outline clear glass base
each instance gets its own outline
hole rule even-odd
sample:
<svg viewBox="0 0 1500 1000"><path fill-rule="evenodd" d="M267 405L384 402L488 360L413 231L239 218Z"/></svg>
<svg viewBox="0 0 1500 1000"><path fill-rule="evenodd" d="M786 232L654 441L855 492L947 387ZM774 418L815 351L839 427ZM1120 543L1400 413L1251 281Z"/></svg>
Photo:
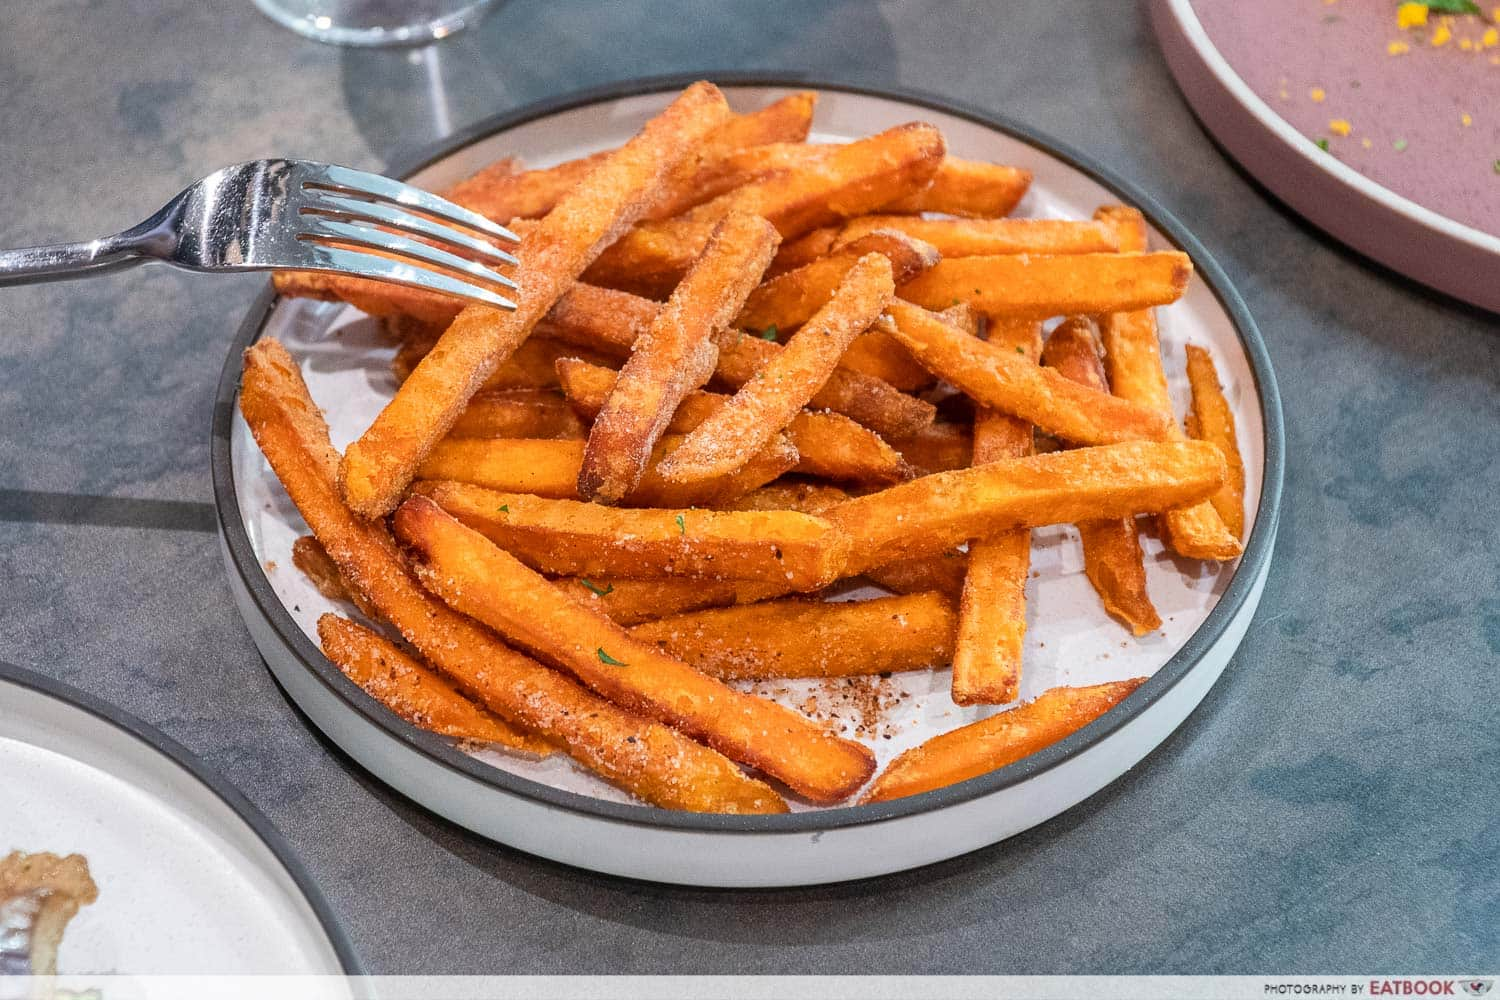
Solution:
<svg viewBox="0 0 1500 1000"><path fill-rule="evenodd" d="M420 45L444 38L477 22L495 5L496 0L253 0L257 7L272 20L306 37L325 43L350 46L385 46Z"/></svg>

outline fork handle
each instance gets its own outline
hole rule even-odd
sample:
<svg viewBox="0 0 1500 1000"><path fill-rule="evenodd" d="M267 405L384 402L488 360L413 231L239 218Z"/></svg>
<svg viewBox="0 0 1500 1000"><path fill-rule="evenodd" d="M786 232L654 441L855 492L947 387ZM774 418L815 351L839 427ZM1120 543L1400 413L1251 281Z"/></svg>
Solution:
<svg viewBox="0 0 1500 1000"><path fill-rule="evenodd" d="M138 263L145 259L136 240L123 235L85 242L57 244L0 251L0 285L63 280L117 269Z"/></svg>

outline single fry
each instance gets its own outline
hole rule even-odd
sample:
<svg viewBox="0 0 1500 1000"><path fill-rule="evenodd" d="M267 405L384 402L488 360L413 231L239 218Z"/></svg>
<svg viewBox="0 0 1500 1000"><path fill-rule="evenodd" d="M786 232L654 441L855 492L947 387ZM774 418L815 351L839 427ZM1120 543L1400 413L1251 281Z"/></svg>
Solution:
<svg viewBox="0 0 1500 1000"><path fill-rule="evenodd" d="M920 794L985 774L1043 750L1088 725L1120 702L1145 681L1143 677L1085 687L1059 687L1048 690L1029 703L939 735L900 755L879 775L861 802L872 803Z"/></svg>
<svg viewBox="0 0 1500 1000"><path fill-rule="evenodd" d="M1183 436L1176 422L1161 359L1155 311L1146 309L1129 312L1113 312L1098 317L1109 383L1115 395L1164 414L1170 420L1173 437ZM1238 535L1231 534L1211 503L1205 502L1165 513L1158 519L1164 544L1186 558L1221 561L1236 558L1242 550ZM1140 211L1123 206L1104 206L1096 212L1095 219L1114 230L1121 252L1143 252L1149 248L1145 223Z"/></svg>
<svg viewBox="0 0 1500 1000"><path fill-rule="evenodd" d="M499 364L514 351L590 262L646 210L669 174L728 113L722 94L709 83L692 85L636 136L592 170L525 238L519 252L517 308L513 313L476 305L466 306L362 437L349 446L340 465L340 485L347 504L363 517L378 517L393 511L427 453L452 428L464 406Z"/></svg>
<svg viewBox="0 0 1500 1000"><path fill-rule="evenodd" d="M722 680L760 680L776 678L868 676L883 673L931 668L946 663L952 655L956 620L952 604L939 593L928 593L860 601L780 600L687 613L640 624L630 629L631 636Z"/></svg>
<svg viewBox="0 0 1500 1000"><path fill-rule="evenodd" d="M956 301L965 301L990 316L1023 319L1043 319L1052 316L1142 309L1175 301L1184 293L1193 268L1186 254L1174 251L1132 254L1110 253L975 256L946 259L900 288L901 298L930 309L942 309Z"/></svg>
<svg viewBox="0 0 1500 1000"><path fill-rule="evenodd" d="M951 695L956 704L1004 704L1018 698L1026 627L1026 585L1030 567L1031 529L1017 528L976 539L969 548L953 662ZM973 428L973 461L975 465L1024 457L1033 453L1033 427L1023 420L982 406L976 413ZM1034 321L999 321L991 330L989 344L1007 356L1012 352L1034 366L1040 353L1041 329Z"/></svg>
<svg viewBox="0 0 1500 1000"><path fill-rule="evenodd" d="M1192 392L1192 405L1187 421L1187 432L1190 437L1208 442L1218 447L1226 459L1228 474L1222 487L1209 500L1228 529L1237 539L1243 536L1245 516L1245 479L1244 464L1239 450L1233 412L1224 394L1211 356L1207 350L1191 344L1187 346L1187 372Z"/></svg>
<svg viewBox="0 0 1500 1000"><path fill-rule="evenodd" d="M639 224L601 255L587 271L585 281L661 298L675 285L702 248L713 226L731 209L762 216L775 225L784 239L793 238L811 229L872 210L888 200L923 187L937 169L945 147L941 132L929 125L914 122L847 144L834 146L807 169L775 173L716 198L675 219Z"/></svg>
<svg viewBox="0 0 1500 1000"><path fill-rule="evenodd" d="M780 481L761 488L723 505L719 509L750 511L787 510L816 515L848 499L850 495L839 487L826 484L809 482Z"/></svg>
<svg viewBox="0 0 1500 1000"><path fill-rule="evenodd" d="M732 580L709 580L697 577L648 579L563 577L554 581L555 585L618 624L628 626L702 608L751 603L788 593L784 585Z"/></svg>
<svg viewBox="0 0 1500 1000"><path fill-rule="evenodd" d="M901 391L914 391L928 388L935 382L934 376L912 356L898 340L882 326L883 317L870 329L856 337L840 360L840 367L884 382Z"/></svg>
<svg viewBox="0 0 1500 1000"><path fill-rule="evenodd" d="M565 398L555 390L520 389L478 393L473 397L449 433L449 438L530 438L579 439L584 436L583 425Z"/></svg>
<svg viewBox="0 0 1500 1000"><path fill-rule="evenodd" d="M960 600L967 575L967 553L955 549L935 555L891 562L884 565L865 569L862 575L876 585L897 594L909 594L935 590L955 602Z"/></svg>
<svg viewBox="0 0 1500 1000"><path fill-rule="evenodd" d="M1086 521L1078 524L1084 559L1085 573L1109 613L1140 636L1160 627L1161 620L1147 592L1145 568L1134 517ZM1072 318L1057 327L1050 336L1043 352L1043 363L1071 380L1100 391L1109 391L1106 376L1087 320Z"/></svg>
<svg viewBox="0 0 1500 1000"><path fill-rule="evenodd" d="M731 758L776 778L812 801L831 804L848 796L867 780L874 768L874 755L862 745L831 735L806 718L778 704L736 691L635 639L617 625L568 596L513 557L444 512L431 498L416 496L403 503L393 520L394 532L411 550L419 579L456 609L492 627L507 639L564 668L596 692L631 711L647 715L703 741Z"/></svg>
<svg viewBox="0 0 1500 1000"><path fill-rule="evenodd" d="M927 212L966 217L989 218L1008 215L1025 195L1032 178L1030 171L1014 167L961 159L949 156L943 159L927 187L881 206L884 211L894 213L920 213Z"/></svg>
<svg viewBox="0 0 1500 1000"><path fill-rule="evenodd" d="M846 245L836 253L768 281L753 290L733 323L737 327L755 332L789 333L804 323L826 304L850 270L866 254L879 253L890 261L893 282L903 284L937 263L940 257L930 246L896 232L876 231Z"/></svg>
<svg viewBox="0 0 1500 1000"><path fill-rule="evenodd" d="M584 349L601 351L621 360L628 359L635 342L647 333L662 307L657 302L626 292L577 282L558 302L538 327L538 332Z"/></svg>
<svg viewBox="0 0 1500 1000"><path fill-rule="evenodd" d="M360 612L373 619L380 618L379 611L367 602L358 590L347 585L338 567L314 536L301 536L294 541L292 551L293 564L315 587L321 594L331 600L353 603Z"/></svg>
<svg viewBox="0 0 1500 1000"><path fill-rule="evenodd" d="M556 361L562 357L585 357L591 360L609 360L600 352L590 351L546 337L534 336L528 338L515 352L495 369L476 394L525 389L537 390L555 388L557 384L555 369ZM393 359L392 371L399 383L403 383L432 349L433 343L411 340L401 346Z"/></svg>
<svg viewBox="0 0 1500 1000"><path fill-rule="evenodd" d="M1214 446L1200 442L1131 442L1034 456L930 475L849 501L826 512L825 519L847 536L851 544L845 574L852 575L899 560L939 554L965 541L1011 529L1149 513L1179 507L1211 495L1222 484L1225 474L1222 458Z"/></svg>
<svg viewBox="0 0 1500 1000"><path fill-rule="evenodd" d="M647 802L667 808L709 812L784 812L787 806L769 786L750 778L726 758L665 726L631 715L500 642L493 634L431 596L410 577L385 526L359 519L341 502L335 482L337 455L329 444L327 428L290 355L275 340L262 340L247 351L239 404L251 432L291 498L340 571L402 636L464 693L509 722L521 724L538 736L516 731L512 744L531 752L546 752L547 740L560 745L582 765Z"/></svg>
<svg viewBox="0 0 1500 1000"><path fill-rule="evenodd" d="M837 480L887 485L910 477L910 471L900 455L874 432L835 412L804 410L795 415L784 431L797 455L796 464L788 471ZM566 359L558 362L557 370L565 395L581 416L593 420L617 377L614 371L579 360ZM686 394L667 426L668 433L685 434L696 428L728 400L721 394L697 391Z"/></svg>
<svg viewBox="0 0 1500 1000"><path fill-rule="evenodd" d="M855 263L827 303L796 333L776 359L762 371L761 376L744 385L717 411L686 436L682 444L662 461L657 470L668 482L699 482L733 472L779 430L785 427L826 382L849 343L879 315L894 293L890 262L884 256L871 253Z"/></svg>
<svg viewBox="0 0 1500 1000"><path fill-rule="evenodd" d="M420 490L451 514L531 566L547 573L568 576L646 578L681 576L758 581L802 591L819 590L840 576L847 557L847 540L825 520L792 511L722 512L697 509L676 510L612 508L566 500L550 500L519 493L503 493L465 484L440 482L420 485Z"/></svg>
<svg viewBox="0 0 1500 1000"><path fill-rule="evenodd" d="M466 698L447 680L375 632L337 615L323 614L317 624L323 653L351 680L401 718L417 726L440 735L477 742L509 744L515 731L497 716Z"/></svg>
<svg viewBox="0 0 1500 1000"><path fill-rule="evenodd" d="M973 464L973 434L970 426L956 423L935 423L916 434L891 439L891 444L912 467L920 475L966 468Z"/></svg>
<svg viewBox="0 0 1500 1000"><path fill-rule="evenodd" d="M776 229L760 217L731 212L717 225L702 253L644 335L634 342L631 355L618 375L590 430L577 483L579 497L597 502L618 503L642 481L650 455L685 395L708 380L717 361L717 350L709 339L711 332L729 323L759 280L780 241ZM706 367L695 362L699 350L710 349Z"/></svg>
<svg viewBox="0 0 1500 1000"><path fill-rule="evenodd" d="M829 249L836 251L874 231L884 230L902 233L931 246L944 258L1021 254L1065 254L1115 252L1117 248L1112 230L1096 221L992 218L978 219L931 219L910 215L873 215L852 219L839 228Z"/></svg>
<svg viewBox="0 0 1500 1000"><path fill-rule="evenodd" d="M439 443L419 468L420 478L470 483L498 490L527 493L549 498L578 499L577 484L586 452L583 440L456 440L450 438ZM630 506L708 506L726 501L765 484L793 468L799 460L796 450L784 436L775 435L737 469L686 485L663 479L655 467L648 470L638 485L622 499ZM650 460L658 464L680 447L683 437L668 434L658 444Z"/></svg>
<svg viewBox="0 0 1500 1000"><path fill-rule="evenodd" d="M888 309L895 320L894 334L925 366L984 405L1024 419L1044 431L1080 444L1105 444L1138 439L1164 439L1170 436L1170 421L1161 414L1070 381L1053 371L1038 367L1016 350L973 339L922 308L897 300Z"/></svg>

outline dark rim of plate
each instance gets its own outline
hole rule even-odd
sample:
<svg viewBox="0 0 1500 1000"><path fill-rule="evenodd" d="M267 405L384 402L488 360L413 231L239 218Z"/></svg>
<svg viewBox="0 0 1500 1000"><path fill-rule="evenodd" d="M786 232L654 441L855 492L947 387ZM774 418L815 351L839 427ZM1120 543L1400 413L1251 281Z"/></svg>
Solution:
<svg viewBox="0 0 1500 1000"><path fill-rule="evenodd" d="M1025 781L1099 744L1147 710L1183 679L1220 637L1252 593L1256 579L1271 556L1281 500L1284 458L1284 425L1279 394L1266 347L1246 307L1215 260L1181 222L1136 187L1083 154L1023 124L960 102L920 92L833 82L797 74L712 72L644 78L606 85L531 104L487 119L422 152L389 165L386 174L402 178L493 134L558 113L624 98L675 91L703 78L730 88L754 87L832 91L898 101L962 118L1018 139L1084 173L1141 212L1176 247L1190 255L1198 273L1234 323L1252 369L1264 423L1264 475L1256 521L1238 567L1220 600L1176 654L1122 703L1086 727L1038 753L993 772L923 794L871 805L853 805L782 815L721 815L678 812L641 804L622 804L562 790L518 776L464 755L446 740L407 724L345 677L300 629L277 598L253 550L237 500L231 462L230 439L244 349L256 340L279 297L268 287L255 302L232 342L215 399L211 463L220 528L236 571L261 614L305 668L349 708L390 739L415 748L435 764L500 792L616 823L684 831L757 834L801 833L888 821L955 806Z"/></svg>
<svg viewBox="0 0 1500 1000"><path fill-rule="evenodd" d="M364 975L363 967L346 932L335 916L325 897L288 842L266 816L237 789L177 741L135 716L77 689L19 666L0 661L0 684L10 683L59 701L79 710L149 746L178 766L211 792L251 829L289 875L312 910L334 951L341 967L348 976Z"/></svg>

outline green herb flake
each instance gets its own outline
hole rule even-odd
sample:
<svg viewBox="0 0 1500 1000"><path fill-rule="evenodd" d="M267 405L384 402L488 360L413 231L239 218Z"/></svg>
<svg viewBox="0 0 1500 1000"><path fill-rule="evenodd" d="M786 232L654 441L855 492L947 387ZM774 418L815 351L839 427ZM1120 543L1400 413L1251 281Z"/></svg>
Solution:
<svg viewBox="0 0 1500 1000"><path fill-rule="evenodd" d="M1316 142L1317 147L1324 152L1330 152L1330 147L1329 140L1326 138L1319 138Z"/></svg>
<svg viewBox="0 0 1500 1000"><path fill-rule="evenodd" d="M776 341L778 334L778 329L777 325L773 323L766 328L760 335L761 339L768 341Z"/></svg>
<svg viewBox="0 0 1500 1000"><path fill-rule="evenodd" d="M1404 151L1408 146L1408 142L1404 138L1396 140L1393 144L1394 151L1400 152Z"/></svg>
<svg viewBox="0 0 1500 1000"><path fill-rule="evenodd" d="M1015 352L1020 355L1024 355L1026 353L1024 347L1017 345L1015 348Z"/></svg>
<svg viewBox="0 0 1500 1000"><path fill-rule="evenodd" d="M1460 14L1481 15L1484 11L1472 0L1426 0L1426 5L1430 11L1434 11L1446 14Z"/></svg>
<svg viewBox="0 0 1500 1000"><path fill-rule="evenodd" d="M602 589L596 584L586 578L580 578L580 583L598 597L606 596L613 592L614 588L612 584L608 584Z"/></svg>
<svg viewBox="0 0 1500 1000"><path fill-rule="evenodd" d="M1500 175L1500 159L1496 159L1493 164L1493 170L1495 174Z"/></svg>
<svg viewBox="0 0 1500 1000"><path fill-rule="evenodd" d="M958 297L954 297L951 302L951 306L956 306L960 305L962 300Z"/></svg>
<svg viewBox="0 0 1500 1000"><path fill-rule="evenodd" d="M597 647L596 653L600 661L607 665L623 667L628 665L626 662L618 660L609 655L602 647Z"/></svg>
<svg viewBox="0 0 1500 1000"><path fill-rule="evenodd" d="M509 513L509 509L508 504L503 504L498 507L498 511L502 513Z"/></svg>
<svg viewBox="0 0 1500 1000"><path fill-rule="evenodd" d="M680 535L685 535L685 516L681 514L677 514L674 519L679 529Z"/></svg>

